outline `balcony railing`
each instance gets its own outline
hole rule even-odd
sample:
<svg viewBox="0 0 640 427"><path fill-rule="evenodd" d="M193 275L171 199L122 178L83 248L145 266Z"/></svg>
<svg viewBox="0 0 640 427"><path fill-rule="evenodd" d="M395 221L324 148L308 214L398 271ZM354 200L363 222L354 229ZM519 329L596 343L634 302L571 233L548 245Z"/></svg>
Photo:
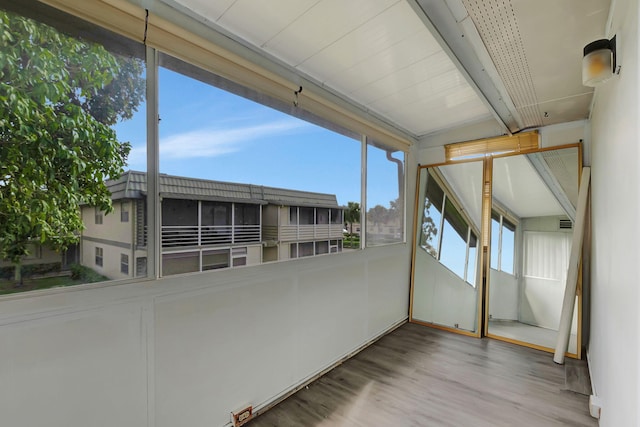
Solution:
<svg viewBox="0 0 640 427"><path fill-rule="evenodd" d="M343 237L343 224L318 224L316 225L284 225L280 226L280 240L285 241L307 240L328 239L339 239Z"/></svg>
<svg viewBox="0 0 640 427"><path fill-rule="evenodd" d="M260 225L239 225L231 226L162 226L162 247L165 248L191 246L203 246L229 244L260 242L261 238L260 233Z"/></svg>

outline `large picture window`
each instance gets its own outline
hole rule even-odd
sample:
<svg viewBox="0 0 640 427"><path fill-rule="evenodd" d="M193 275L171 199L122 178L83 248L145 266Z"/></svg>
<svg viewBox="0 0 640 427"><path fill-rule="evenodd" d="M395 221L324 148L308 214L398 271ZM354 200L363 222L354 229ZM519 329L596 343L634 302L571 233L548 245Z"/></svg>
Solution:
<svg viewBox="0 0 640 427"><path fill-rule="evenodd" d="M146 76L143 45L94 26L88 31L86 23L43 4L34 2L27 7L4 1L3 7L19 9L20 13L0 8L0 122L4 123L0 148L0 268L0 294L68 286L129 277L119 262L123 247L134 251L132 239L123 237L133 229L130 221L138 217L128 199L134 192L122 187L121 177L131 168L146 172L146 117L145 104ZM32 257L31 244L36 244L46 256L39 258ZM135 197L145 198L139 188ZM34 19L21 13L33 14ZM143 244L138 254L144 252Z"/></svg>
<svg viewBox="0 0 640 427"><path fill-rule="evenodd" d="M318 125L320 121L301 110L297 110L164 54L159 54L159 133L160 177L159 188L162 210L162 275L246 266L331 253L340 253L345 233L343 209L350 202L359 203L361 143L358 136L331 126L332 130Z"/></svg>

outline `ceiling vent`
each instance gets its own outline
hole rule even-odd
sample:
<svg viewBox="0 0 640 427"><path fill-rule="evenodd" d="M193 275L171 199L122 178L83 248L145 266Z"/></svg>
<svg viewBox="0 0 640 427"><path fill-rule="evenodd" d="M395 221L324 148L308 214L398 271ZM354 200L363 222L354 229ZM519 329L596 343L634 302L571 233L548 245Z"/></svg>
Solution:
<svg viewBox="0 0 640 427"><path fill-rule="evenodd" d="M560 219L559 222L559 228L562 229L571 229L573 228L573 224L571 220L567 219Z"/></svg>

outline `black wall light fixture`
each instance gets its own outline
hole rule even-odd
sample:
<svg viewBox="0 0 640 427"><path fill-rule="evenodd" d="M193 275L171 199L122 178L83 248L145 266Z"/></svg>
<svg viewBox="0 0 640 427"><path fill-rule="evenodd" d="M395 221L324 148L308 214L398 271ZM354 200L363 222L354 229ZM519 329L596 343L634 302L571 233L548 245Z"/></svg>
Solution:
<svg viewBox="0 0 640 427"><path fill-rule="evenodd" d="M583 50L582 71L582 79L583 85L593 87L611 78L616 70L616 35L611 39L603 39L597 40L586 45Z"/></svg>

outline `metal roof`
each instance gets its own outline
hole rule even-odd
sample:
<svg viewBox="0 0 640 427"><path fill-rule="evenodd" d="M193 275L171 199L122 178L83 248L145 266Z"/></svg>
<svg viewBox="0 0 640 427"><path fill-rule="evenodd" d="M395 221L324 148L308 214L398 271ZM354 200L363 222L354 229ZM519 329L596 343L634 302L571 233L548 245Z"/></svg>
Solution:
<svg viewBox="0 0 640 427"><path fill-rule="evenodd" d="M288 206L330 207L339 207L336 196L332 194L310 192L246 184L217 181L159 174L160 196L166 198L213 201L240 202L258 204L270 204ZM146 173L137 171L126 171L117 180L108 180L106 184L112 195L112 200L142 198L146 193Z"/></svg>

